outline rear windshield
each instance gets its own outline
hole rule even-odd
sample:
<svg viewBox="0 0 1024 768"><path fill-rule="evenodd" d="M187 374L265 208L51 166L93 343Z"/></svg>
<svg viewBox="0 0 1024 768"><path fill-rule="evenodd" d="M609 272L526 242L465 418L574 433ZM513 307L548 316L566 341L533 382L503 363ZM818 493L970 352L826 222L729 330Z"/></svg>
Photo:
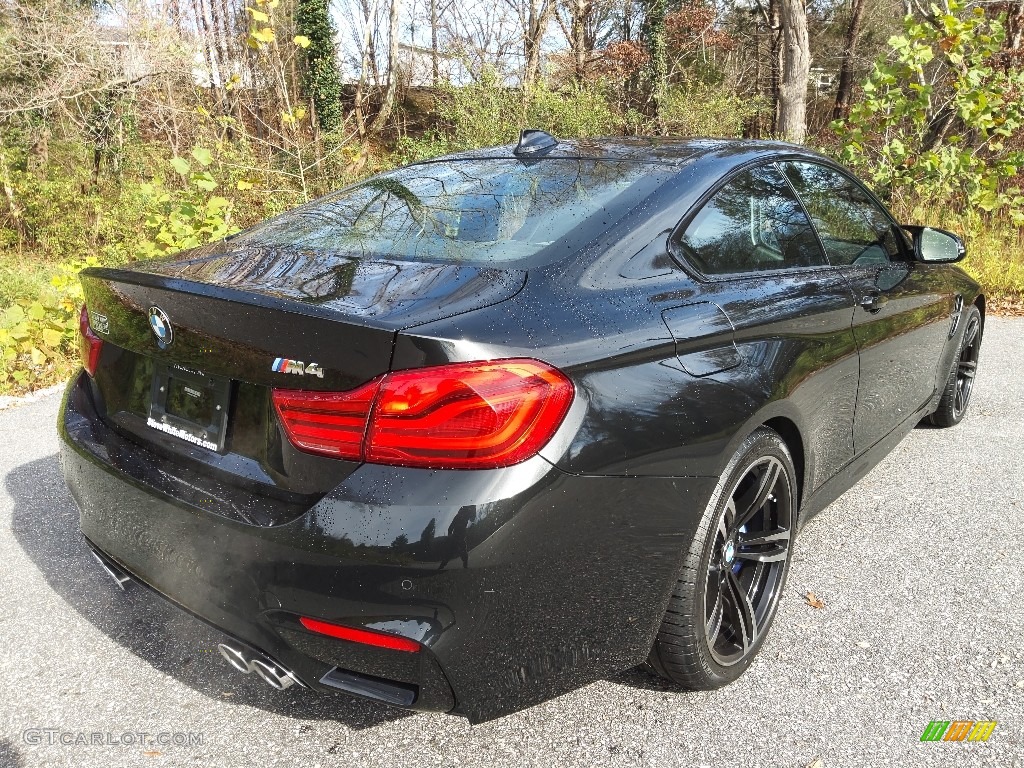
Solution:
<svg viewBox="0 0 1024 768"><path fill-rule="evenodd" d="M528 161L484 159L419 164L380 175L282 215L238 235L236 241L252 245L321 249L357 256L524 267L555 261L575 252L609 228L668 179L677 169L658 165L624 161L551 158Z"/></svg>

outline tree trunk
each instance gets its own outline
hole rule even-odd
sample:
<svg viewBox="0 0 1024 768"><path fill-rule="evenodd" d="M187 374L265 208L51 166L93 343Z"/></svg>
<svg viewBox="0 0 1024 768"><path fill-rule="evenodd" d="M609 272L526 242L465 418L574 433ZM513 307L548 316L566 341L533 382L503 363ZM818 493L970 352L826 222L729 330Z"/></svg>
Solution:
<svg viewBox="0 0 1024 768"><path fill-rule="evenodd" d="M207 5L206 0L200 0L195 7L195 13L199 20L204 50L210 71L210 90L211 104L216 112L220 113L222 81L216 42L210 28Z"/></svg>
<svg viewBox="0 0 1024 768"><path fill-rule="evenodd" d="M377 10L378 4L377 0L361 0L361 5L364 15L365 23L370 32L364 38L364 61L368 62L375 87L380 87L380 74L378 70L376 51L376 40Z"/></svg>
<svg viewBox="0 0 1024 768"><path fill-rule="evenodd" d="M212 44L217 53L220 79L220 87L223 89L230 78L230 59L228 49L228 35L225 21L222 16L222 7L218 7L220 0L210 0L211 23L210 33L213 38Z"/></svg>
<svg viewBox="0 0 1024 768"><path fill-rule="evenodd" d="M665 33L665 21L667 0L647 0L642 31L645 47L650 58L646 73L646 96L649 107L648 111L657 121L659 134L664 133L664 122L662 111L667 85L668 66Z"/></svg>
<svg viewBox="0 0 1024 768"><path fill-rule="evenodd" d="M370 127L371 132L379 132L385 127L394 107L398 81L398 18L401 10L402 0L391 0L391 4L388 33L389 37L387 84L381 107Z"/></svg>
<svg viewBox="0 0 1024 768"><path fill-rule="evenodd" d="M24 211L17 201L9 171L8 159L5 147L0 134L0 184L3 188L8 210L8 218L18 237L19 250L25 246L27 238L27 233L23 216Z"/></svg>
<svg viewBox="0 0 1024 768"><path fill-rule="evenodd" d="M432 74L432 86L436 87L439 80L439 63L438 40L438 21L437 0L430 0L431 32L431 52Z"/></svg>
<svg viewBox="0 0 1024 768"><path fill-rule="evenodd" d="M570 44L574 62L574 77L577 83L582 83L585 78L588 51L586 29L586 23L593 6L591 0L574 0L571 7Z"/></svg>
<svg viewBox="0 0 1024 768"><path fill-rule="evenodd" d="M838 84L837 94L832 116L834 120L844 119L849 115L854 79L854 59L860 35L865 5L865 0L852 0L851 15L845 38Z"/></svg>
<svg viewBox="0 0 1024 768"><path fill-rule="evenodd" d="M370 58L373 54L372 47L372 34L371 17L376 15L376 0L372 1L372 7L364 0L363 5L366 21L362 43L360 74L357 84L354 100L354 116L356 121L358 133L361 138L366 135L367 129L364 118L365 98L365 92L367 77L367 71L370 65Z"/></svg>
<svg viewBox="0 0 1024 768"><path fill-rule="evenodd" d="M1007 32L1004 44L1004 49L1010 51L1018 51L1024 43L1024 0L1017 0L1017 2L1008 4L1006 23Z"/></svg>
<svg viewBox="0 0 1024 768"><path fill-rule="evenodd" d="M780 87L784 53L782 43L782 35L779 6L780 0L770 0L768 23L769 28L770 68L770 97L772 106L771 133L776 136L779 132L780 110Z"/></svg>
<svg viewBox="0 0 1024 768"><path fill-rule="evenodd" d="M805 0L780 0L780 15L783 39L783 65L779 104L779 132L785 140L802 144L806 131L806 111L807 91L811 59L810 54Z"/></svg>
<svg viewBox="0 0 1024 768"><path fill-rule="evenodd" d="M529 7L529 12L524 31L524 49L525 61L524 84L528 89L539 79L541 46L543 36L550 19L550 15L554 8L554 0L530 0Z"/></svg>

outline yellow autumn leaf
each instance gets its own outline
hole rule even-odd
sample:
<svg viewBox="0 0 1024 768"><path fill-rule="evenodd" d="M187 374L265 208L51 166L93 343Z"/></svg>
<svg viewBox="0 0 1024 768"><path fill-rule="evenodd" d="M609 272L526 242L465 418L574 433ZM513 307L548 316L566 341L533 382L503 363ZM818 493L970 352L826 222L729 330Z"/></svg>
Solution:
<svg viewBox="0 0 1024 768"><path fill-rule="evenodd" d="M269 22L269 15L251 7L246 7L246 10L250 15L253 21L266 23Z"/></svg>
<svg viewBox="0 0 1024 768"><path fill-rule="evenodd" d="M237 190L242 191L246 191L252 189L254 185L250 182L245 180L239 180L236 185Z"/></svg>
<svg viewBox="0 0 1024 768"><path fill-rule="evenodd" d="M42 331L43 342L46 346L55 349L60 346L63 336L60 332L54 329L47 328Z"/></svg>
<svg viewBox="0 0 1024 768"><path fill-rule="evenodd" d="M304 49L309 47L311 43L310 39L307 37L302 35L298 35L293 38L293 42L299 47Z"/></svg>

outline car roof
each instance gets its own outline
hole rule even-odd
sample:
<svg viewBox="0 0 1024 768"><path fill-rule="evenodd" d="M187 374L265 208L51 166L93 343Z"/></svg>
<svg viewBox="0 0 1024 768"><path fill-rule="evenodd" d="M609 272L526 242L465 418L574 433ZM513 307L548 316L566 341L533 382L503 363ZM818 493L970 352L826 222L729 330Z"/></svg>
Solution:
<svg viewBox="0 0 1024 768"><path fill-rule="evenodd" d="M675 165L682 165L702 155L713 154L720 156L762 154L797 154L815 157L823 157L801 145L784 142L746 139L698 138L673 138L634 136L558 140L557 146L542 154L529 157L517 156L514 152L516 143L460 152L422 161L424 163L487 159L515 159L527 161L546 159L588 159L617 160Z"/></svg>

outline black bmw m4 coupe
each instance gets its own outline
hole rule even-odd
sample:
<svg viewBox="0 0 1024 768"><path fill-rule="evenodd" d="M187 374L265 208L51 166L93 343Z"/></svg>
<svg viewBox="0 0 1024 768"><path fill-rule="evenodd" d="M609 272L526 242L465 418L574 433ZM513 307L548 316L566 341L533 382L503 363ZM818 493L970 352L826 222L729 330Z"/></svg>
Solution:
<svg viewBox="0 0 1024 768"><path fill-rule="evenodd" d="M685 689L719 688L740 676L761 649L777 609L800 525L848 489L923 419L947 428L961 420L971 398L986 309L980 287L954 264L966 253L958 237L938 229L900 225L863 184L831 160L794 145L760 142L626 139L559 141L541 131L526 131L518 144L438 158L376 176L216 243L163 260L83 272L82 370L68 386L59 420L65 478L79 506L85 544L120 586L143 585L222 631L224 659L276 687L339 691L410 709L455 711L479 723L642 663Z"/></svg>

